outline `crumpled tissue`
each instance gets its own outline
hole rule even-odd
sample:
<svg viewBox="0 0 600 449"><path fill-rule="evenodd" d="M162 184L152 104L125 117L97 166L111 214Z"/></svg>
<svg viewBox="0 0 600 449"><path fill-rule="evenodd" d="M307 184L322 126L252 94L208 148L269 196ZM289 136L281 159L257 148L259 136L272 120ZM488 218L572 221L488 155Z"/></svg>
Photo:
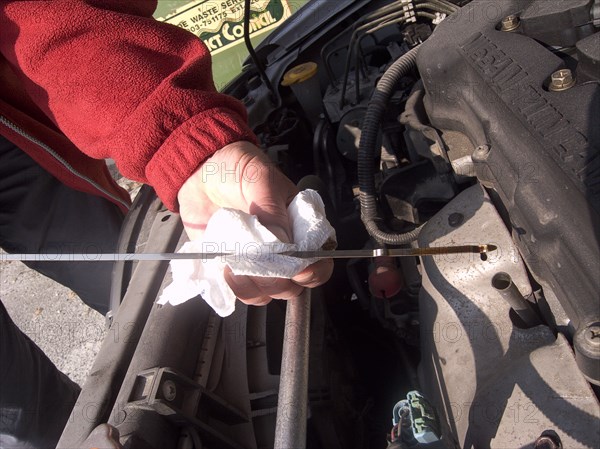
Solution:
<svg viewBox="0 0 600 449"><path fill-rule="evenodd" d="M202 239L185 243L178 252L185 253L233 253L229 255L206 260L194 259L179 259L170 261L173 282L164 289L158 303L177 305L199 295L222 317L230 315L235 309L235 295L224 280L223 271L228 265L234 274L267 277L291 278L316 261L316 259L304 259L278 254L282 252L318 250L325 246L329 249L335 247L335 231L326 219L323 201L315 190L304 190L295 197L288 208L294 239L294 243L283 243L258 221L257 217L235 209L221 208L210 218Z"/></svg>

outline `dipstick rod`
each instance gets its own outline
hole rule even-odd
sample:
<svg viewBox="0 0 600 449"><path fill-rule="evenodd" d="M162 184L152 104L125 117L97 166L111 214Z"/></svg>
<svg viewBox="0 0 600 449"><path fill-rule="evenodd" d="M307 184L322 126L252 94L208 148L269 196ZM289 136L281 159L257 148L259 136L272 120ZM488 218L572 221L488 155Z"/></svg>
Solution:
<svg viewBox="0 0 600 449"><path fill-rule="evenodd" d="M229 258L246 259L251 261L279 255L307 259L344 258L370 258L383 256L388 257L406 257L469 253L474 254L484 254L498 249L495 245L487 244L416 248L408 248L392 249L384 248L376 249L342 250L290 251L281 252L271 251L268 247L262 248L256 243L247 249L239 253L227 252L164 253L30 253L11 254L5 253L0 253L0 261L70 262L81 261L87 262L118 261L145 261L152 260L156 261L185 260L200 260L204 261L219 258Z"/></svg>

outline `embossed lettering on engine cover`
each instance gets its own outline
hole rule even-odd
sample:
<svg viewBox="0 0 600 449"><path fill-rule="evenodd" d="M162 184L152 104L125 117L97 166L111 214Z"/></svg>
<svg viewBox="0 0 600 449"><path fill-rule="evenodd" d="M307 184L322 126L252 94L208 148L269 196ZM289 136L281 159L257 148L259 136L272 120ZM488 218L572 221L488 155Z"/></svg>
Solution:
<svg viewBox="0 0 600 449"><path fill-rule="evenodd" d="M556 161L562 165L566 165L574 176L580 180L586 175L585 164L583 168L573 155L577 154L584 158L587 151L587 138L574 127L547 99L543 90L533 85L527 72L516 61L511 58L486 36L478 31L460 46L469 62L494 89L511 109L519 116L523 118L530 128L546 141L547 147L553 150L552 155Z"/></svg>

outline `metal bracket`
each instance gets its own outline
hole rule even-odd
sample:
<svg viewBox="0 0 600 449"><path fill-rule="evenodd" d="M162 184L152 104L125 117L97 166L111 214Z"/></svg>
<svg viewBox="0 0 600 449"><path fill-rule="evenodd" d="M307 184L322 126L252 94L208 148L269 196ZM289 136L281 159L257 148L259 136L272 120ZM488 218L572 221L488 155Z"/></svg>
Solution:
<svg viewBox="0 0 600 449"><path fill-rule="evenodd" d="M212 447L219 447L229 449L243 449L240 445L215 429L207 420L217 420L229 425L233 425L248 422L249 418L241 411L206 389L203 386L167 367L160 367L143 371L138 374L127 406L153 410L166 417L172 422L181 427L192 426L197 429L202 439Z"/></svg>

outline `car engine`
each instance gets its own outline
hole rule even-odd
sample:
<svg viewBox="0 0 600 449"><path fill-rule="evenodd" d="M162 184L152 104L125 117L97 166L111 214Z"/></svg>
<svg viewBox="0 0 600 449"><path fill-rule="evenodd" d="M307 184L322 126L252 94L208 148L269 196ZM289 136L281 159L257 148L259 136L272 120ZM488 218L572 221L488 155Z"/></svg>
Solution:
<svg viewBox="0 0 600 449"><path fill-rule="evenodd" d="M306 448L591 448L600 446L600 4L593 0L427 0L359 1L310 2L258 47L245 71L224 90L246 104L251 125L274 163L302 188L313 188L321 194L341 249L407 248L491 244L498 250L484 254L441 254L433 257L339 259L330 282L312 292ZM73 448L98 424L106 421L118 428L125 448L273 448L286 309L285 301L274 301L265 307L237 306L235 314L222 320L201 300L174 307L153 304L169 275L163 262L122 263L114 291L115 305L108 335L59 445ZM171 252L184 242L181 225L148 188L138 198L121 240L123 251Z"/></svg>

